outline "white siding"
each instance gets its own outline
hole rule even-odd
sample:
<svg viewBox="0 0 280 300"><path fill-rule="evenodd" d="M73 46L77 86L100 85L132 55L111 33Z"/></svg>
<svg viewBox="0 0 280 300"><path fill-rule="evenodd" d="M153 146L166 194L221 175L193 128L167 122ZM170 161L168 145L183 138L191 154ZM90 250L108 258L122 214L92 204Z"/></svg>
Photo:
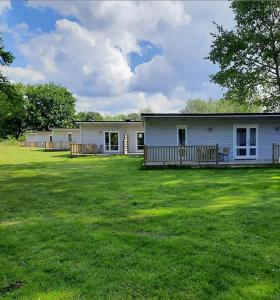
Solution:
<svg viewBox="0 0 280 300"><path fill-rule="evenodd" d="M36 133L27 133L26 136L26 141L29 142L36 142Z"/></svg>
<svg viewBox="0 0 280 300"><path fill-rule="evenodd" d="M39 131L35 132L37 133L37 138L36 142L48 142L49 140L49 136L53 134L52 133L51 131Z"/></svg>
<svg viewBox="0 0 280 300"><path fill-rule="evenodd" d="M233 159L233 125L252 124L258 125L258 159L263 160L271 160L272 154L272 143L280 144L280 130L276 130L276 128L280 127L280 120L275 118L229 118L223 119L213 118L209 119L200 117L194 118L167 117L147 118L144 120L145 124L145 141L147 146L172 146L177 145L177 125L187 125L187 145L213 145L217 144L221 147L230 147L230 159Z"/></svg>
<svg viewBox="0 0 280 300"><path fill-rule="evenodd" d="M80 143L80 130L78 129L73 129L57 128L52 130L53 136L53 141L56 142L67 142L68 140L68 133L72 132L72 142Z"/></svg>

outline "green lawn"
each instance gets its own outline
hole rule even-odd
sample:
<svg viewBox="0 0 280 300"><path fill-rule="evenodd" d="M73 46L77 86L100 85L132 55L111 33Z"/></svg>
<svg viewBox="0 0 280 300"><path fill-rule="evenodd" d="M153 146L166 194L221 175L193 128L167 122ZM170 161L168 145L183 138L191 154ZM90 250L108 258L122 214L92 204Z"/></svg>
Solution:
<svg viewBox="0 0 280 300"><path fill-rule="evenodd" d="M0 145L0 298L9 299L129 299L133 298L180 299L280 299L280 169L235 169L141 170L142 159L133 157L91 157L69 158L65 152L47 152L8 145Z"/></svg>

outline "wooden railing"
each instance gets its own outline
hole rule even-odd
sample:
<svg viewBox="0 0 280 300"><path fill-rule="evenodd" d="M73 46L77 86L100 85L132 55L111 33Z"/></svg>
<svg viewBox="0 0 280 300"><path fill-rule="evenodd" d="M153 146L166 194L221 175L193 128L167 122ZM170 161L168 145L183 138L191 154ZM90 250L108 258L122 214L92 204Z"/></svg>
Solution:
<svg viewBox="0 0 280 300"><path fill-rule="evenodd" d="M272 146L272 162L275 163L280 163L280 145L274 144Z"/></svg>
<svg viewBox="0 0 280 300"><path fill-rule="evenodd" d="M218 145L209 145L205 146L144 146L144 164L153 164L151 163L160 164L178 164L182 165L188 162L213 162L218 163Z"/></svg>
<svg viewBox="0 0 280 300"><path fill-rule="evenodd" d="M92 154L96 154L101 153L101 149L98 149L97 145L95 144L80 144L72 143L70 146L71 155L79 155Z"/></svg>
<svg viewBox="0 0 280 300"><path fill-rule="evenodd" d="M45 150L58 150L56 151L70 150L70 144L69 142L65 142L61 141L59 142L45 142Z"/></svg>
<svg viewBox="0 0 280 300"><path fill-rule="evenodd" d="M45 146L45 142L33 142L23 141L25 142L20 142L20 146L23 147L38 148L36 147L40 148L44 148Z"/></svg>

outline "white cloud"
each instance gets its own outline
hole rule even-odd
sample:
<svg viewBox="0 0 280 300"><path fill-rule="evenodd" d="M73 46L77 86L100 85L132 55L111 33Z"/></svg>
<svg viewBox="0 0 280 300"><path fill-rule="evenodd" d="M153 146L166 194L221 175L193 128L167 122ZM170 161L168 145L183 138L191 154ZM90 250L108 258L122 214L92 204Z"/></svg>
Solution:
<svg viewBox="0 0 280 300"><path fill-rule="evenodd" d="M4 14L7 10L11 8L11 4L10 0L1 0L0 3L0 15Z"/></svg>
<svg viewBox="0 0 280 300"><path fill-rule="evenodd" d="M56 29L54 32L37 36L21 46L21 51L29 61L29 67L42 73L48 79L65 85L79 94L104 95L118 94L124 91L132 73L128 65L126 58L122 52L111 43L110 39L107 39L104 35L97 32L90 31L77 23L64 19L56 22Z"/></svg>
<svg viewBox="0 0 280 300"><path fill-rule="evenodd" d="M184 2L164 1L65 1L28 1L27 5L41 9L45 7L52 8L65 17L56 22L55 30L48 33L39 33L35 36L25 37L26 43L20 43L19 49L25 57L27 62L27 69L41 75L44 81L52 81L64 85L78 95L78 104L80 109L90 110L94 109L106 112L116 112L138 110L144 107L149 107L156 111L177 111L183 107L187 98L200 97L219 97L221 93L220 89L209 82L209 74L215 70L209 61L203 60L209 51L211 40L210 32L215 30L212 20L229 27L233 25L233 17L227 1L188 1ZM133 51L141 54L138 44L138 40L146 40L161 47L163 51L162 55L153 57L151 61L137 66L134 75L129 66L129 53ZM77 21L66 20L68 16L75 17Z"/></svg>
<svg viewBox="0 0 280 300"><path fill-rule="evenodd" d="M4 70L4 74L13 82L31 83L37 83L43 80L44 80L44 76L42 74L31 69L24 68L18 67L5 67Z"/></svg>
<svg viewBox="0 0 280 300"><path fill-rule="evenodd" d="M183 108L186 101L183 99L175 97L167 97L161 93L149 94L142 92L132 92L128 93L125 93L120 96L104 97L97 97L93 99L90 97L84 97L77 95L76 96L78 100L77 106L77 110L82 111L86 111L93 110L98 111L102 113L107 113L111 114L116 112L129 113L134 112L138 112L144 108L149 108L156 112L174 112L178 111L178 108Z"/></svg>

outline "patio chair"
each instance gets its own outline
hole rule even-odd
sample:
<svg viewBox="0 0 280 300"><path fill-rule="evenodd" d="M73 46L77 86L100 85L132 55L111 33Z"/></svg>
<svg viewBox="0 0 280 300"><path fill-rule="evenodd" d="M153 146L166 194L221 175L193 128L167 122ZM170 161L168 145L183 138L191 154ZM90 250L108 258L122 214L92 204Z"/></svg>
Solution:
<svg viewBox="0 0 280 300"><path fill-rule="evenodd" d="M222 156L222 161L228 161L229 157L230 148L228 147L223 147L222 150L223 151L218 153L221 158Z"/></svg>

